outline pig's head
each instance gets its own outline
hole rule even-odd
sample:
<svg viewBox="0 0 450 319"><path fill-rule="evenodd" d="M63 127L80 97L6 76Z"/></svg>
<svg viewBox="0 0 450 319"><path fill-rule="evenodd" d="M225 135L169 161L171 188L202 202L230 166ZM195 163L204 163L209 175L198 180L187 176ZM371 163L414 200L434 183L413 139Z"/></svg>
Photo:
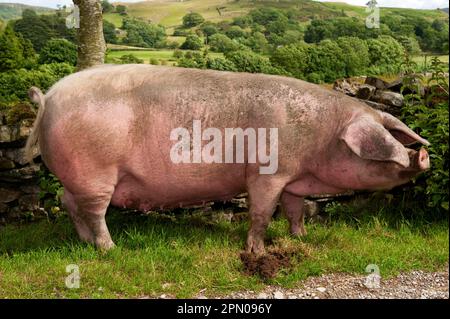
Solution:
<svg viewBox="0 0 450 319"><path fill-rule="evenodd" d="M375 112L371 114L365 114L352 119L341 131L333 153L337 155L332 159L331 170L327 169L329 178L334 179L335 186L347 189L361 189L374 190L389 189L407 182L417 174L428 169L430 165L428 152L422 147L419 151L406 147L418 143L429 146L429 142L419 136L399 120L387 113L381 112Z"/></svg>

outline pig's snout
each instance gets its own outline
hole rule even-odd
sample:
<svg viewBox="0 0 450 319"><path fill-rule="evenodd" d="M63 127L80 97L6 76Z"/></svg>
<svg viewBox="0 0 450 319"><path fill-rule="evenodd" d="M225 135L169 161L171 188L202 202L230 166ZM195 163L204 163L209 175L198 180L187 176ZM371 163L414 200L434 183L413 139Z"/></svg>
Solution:
<svg viewBox="0 0 450 319"><path fill-rule="evenodd" d="M419 171L424 171L430 168L430 161L428 152L423 148L422 148L418 151L417 151L409 149L408 151L410 159L410 162L411 168L421 170Z"/></svg>

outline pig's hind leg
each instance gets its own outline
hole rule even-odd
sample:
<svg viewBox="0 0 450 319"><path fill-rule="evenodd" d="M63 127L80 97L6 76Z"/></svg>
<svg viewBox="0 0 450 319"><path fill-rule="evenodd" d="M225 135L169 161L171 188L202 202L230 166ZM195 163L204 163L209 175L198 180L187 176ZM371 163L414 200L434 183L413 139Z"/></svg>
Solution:
<svg viewBox="0 0 450 319"><path fill-rule="evenodd" d="M291 194L287 192L283 192L281 196L281 202L285 215L289 222L290 232L292 235L299 236L303 236L307 234L304 225L304 198L297 196Z"/></svg>
<svg viewBox="0 0 450 319"><path fill-rule="evenodd" d="M106 224L105 216L114 190L114 185L106 186L110 183L99 182L103 179L99 178L94 182L87 181L79 184L80 180L76 180L65 188L64 202L75 225L77 232L82 240L95 244L98 249L105 250L109 250L115 246L112 240Z"/></svg>

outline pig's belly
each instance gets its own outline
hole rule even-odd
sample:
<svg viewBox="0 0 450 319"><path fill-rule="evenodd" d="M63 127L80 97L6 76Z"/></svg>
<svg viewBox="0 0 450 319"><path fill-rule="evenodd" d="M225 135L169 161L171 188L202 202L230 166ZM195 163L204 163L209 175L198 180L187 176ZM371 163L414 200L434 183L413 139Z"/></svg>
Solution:
<svg viewBox="0 0 450 319"><path fill-rule="evenodd" d="M228 174L228 176L220 176L215 174L204 176L191 176L191 177L172 175L161 176L151 175L144 179L137 177L132 174L125 174L119 181L116 187L111 200L111 204L118 207L137 209L143 211L166 208L185 207L192 205L202 204L208 201L219 200L228 200L245 191L245 178L240 174Z"/></svg>

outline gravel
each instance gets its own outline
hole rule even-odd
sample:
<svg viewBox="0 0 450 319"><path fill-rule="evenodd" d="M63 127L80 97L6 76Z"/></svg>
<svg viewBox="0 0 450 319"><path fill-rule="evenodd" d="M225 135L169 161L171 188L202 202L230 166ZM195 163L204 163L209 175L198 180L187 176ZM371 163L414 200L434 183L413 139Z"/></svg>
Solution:
<svg viewBox="0 0 450 319"><path fill-rule="evenodd" d="M276 286L268 286L260 292L246 291L236 292L221 298L242 299L314 299L449 299L449 270L447 265L445 272L436 272L414 271L406 273L402 273L395 277L387 279L379 278L379 282L367 280L367 276L355 276L344 274L337 274L323 275L319 277L311 277L299 284L297 288L287 289Z"/></svg>

